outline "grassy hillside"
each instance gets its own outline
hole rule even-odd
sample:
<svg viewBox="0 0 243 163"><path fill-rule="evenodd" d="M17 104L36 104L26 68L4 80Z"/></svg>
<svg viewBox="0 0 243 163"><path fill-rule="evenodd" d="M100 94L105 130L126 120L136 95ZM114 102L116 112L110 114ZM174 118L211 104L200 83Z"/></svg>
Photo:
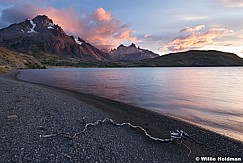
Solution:
<svg viewBox="0 0 243 163"><path fill-rule="evenodd" d="M210 66L208 67L221 66L243 66L243 59L232 53L228 53L217 51L211 50L207 51L199 50L191 50L191 51L176 53L169 54L155 58L151 59L143 60L140 62L136 63L136 65L143 66L147 66L152 67L156 66L161 67L205 67Z"/></svg>
<svg viewBox="0 0 243 163"><path fill-rule="evenodd" d="M28 68L42 68L44 67L35 57L20 53L14 52L5 48L1 47L0 48L0 72L5 72L11 69L15 68L19 69Z"/></svg>

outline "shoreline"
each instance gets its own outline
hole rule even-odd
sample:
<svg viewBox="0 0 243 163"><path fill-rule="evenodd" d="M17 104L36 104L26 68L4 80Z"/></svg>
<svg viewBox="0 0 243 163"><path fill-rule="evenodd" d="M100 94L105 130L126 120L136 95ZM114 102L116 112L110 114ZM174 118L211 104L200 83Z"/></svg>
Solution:
<svg viewBox="0 0 243 163"><path fill-rule="evenodd" d="M143 126L152 136L162 138L169 138L170 132L177 129L181 129L189 134L196 142L190 139L185 140L185 144L190 148L191 152L188 158L188 149L181 144L177 144L171 143L170 145L166 144L166 145L150 140L142 133L136 130L132 130L126 127L117 127L108 125L104 125L112 130L117 130L126 132L130 131L135 133L135 136L127 135L124 137L124 143L126 147L129 140L125 138L131 136L134 142L135 141L134 137L138 138L138 141L146 147L143 148L162 148L168 154L161 158L161 152L158 153L154 151L146 151L152 155L154 159L149 158L150 161L162 159L163 161L167 160L174 159L180 162L194 162L196 156L203 156L240 157L243 152L243 143L235 140L191 124L169 117L159 114L143 108L133 106L105 98L83 93L63 89L39 84L36 84L19 80L15 77L17 76L16 71L2 75L1 74L0 78L6 80L7 84L12 82L20 85L19 88L23 85L26 87L30 87L37 90L42 89L50 91L50 92L59 94L61 98L65 97L68 101L65 105L71 105L73 101L82 103L86 107L94 108L93 112L97 115L89 114L89 122L94 122L99 119L94 116L103 117L108 117L120 123L125 122L129 122L135 125ZM130 160L133 156L123 156L117 157ZM81 119L76 115L72 115L75 117L70 117L68 118ZM81 127L77 125L71 126L75 129ZM133 161L137 162L141 162L141 158ZM53 102L55 102L55 98L44 95L49 98L53 98ZM67 115L56 115L61 116L65 119ZM76 108L74 112L79 112L80 110ZM122 140L114 139L116 143ZM43 110L47 110L51 108L46 108ZM134 145L133 150L137 148ZM40 98L43 94L39 94ZM180 154L178 157L178 149ZM89 131L90 132L92 131L91 127Z"/></svg>

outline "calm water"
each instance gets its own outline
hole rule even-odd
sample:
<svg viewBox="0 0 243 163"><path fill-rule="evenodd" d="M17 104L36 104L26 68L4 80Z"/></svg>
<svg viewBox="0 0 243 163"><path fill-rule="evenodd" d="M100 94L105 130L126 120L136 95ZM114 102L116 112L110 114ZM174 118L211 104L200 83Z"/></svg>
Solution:
<svg viewBox="0 0 243 163"><path fill-rule="evenodd" d="M164 114L175 117L199 125L227 136L234 137L239 140L243 141L243 67L226 68L62 68L42 70L22 70L18 76L19 79L54 86L60 87L101 96L139 106Z"/></svg>

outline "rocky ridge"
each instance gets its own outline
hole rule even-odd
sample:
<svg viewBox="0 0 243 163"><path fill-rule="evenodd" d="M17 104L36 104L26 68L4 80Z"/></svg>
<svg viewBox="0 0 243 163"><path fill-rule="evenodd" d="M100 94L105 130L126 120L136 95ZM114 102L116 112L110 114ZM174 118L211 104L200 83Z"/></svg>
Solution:
<svg viewBox="0 0 243 163"><path fill-rule="evenodd" d="M138 46L138 47L133 43L129 46L125 46L122 44L117 47L117 49L112 49L110 52L111 58L115 61L136 61L145 59L158 57L160 55L153 53L153 52L146 49L143 49Z"/></svg>

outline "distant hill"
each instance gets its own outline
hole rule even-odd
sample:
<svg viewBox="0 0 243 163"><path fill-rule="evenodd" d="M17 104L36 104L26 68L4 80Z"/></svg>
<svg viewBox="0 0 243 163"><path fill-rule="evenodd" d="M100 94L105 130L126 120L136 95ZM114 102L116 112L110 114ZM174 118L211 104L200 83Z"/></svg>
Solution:
<svg viewBox="0 0 243 163"><path fill-rule="evenodd" d="M205 51L203 50L192 50L185 52L173 53L165 55L151 59L146 59L136 63L134 65L138 66L155 67L155 66L162 67L201 67L232 66L243 66L243 59L237 56L236 54L223 52L212 50Z"/></svg>
<svg viewBox="0 0 243 163"><path fill-rule="evenodd" d="M110 60L109 54L103 52L80 38L75 38L66 34L60 26L54 24L54 22L45 15L37 15L34 19L30 20L28 19L22 22L13 24L6 28L0 29L0 46L14 51L28 54L34 56L38 59L43 62L48 62L48 60L69 59L71 58L79 60L88 61L103 61Z"/></svg>
<svg viewBox="0 0 243 163"><path fill-rule="evenodd" d="M7 49L0 47L0 71L5 71L9 70L13 68L19 68L17 69L26 68L42 68L44 67L35 57L19 53L11 51Z"/></svg>
<svg viewBox="0 0 243 163"><path fill-rule="evenodd" d="M145 59L158 57L160 55L153 53L153 52L146 49L143 49L139 47L135 47L137 46L133 43L129 46L125 46L121 44L121 45L116 48L118 49L114 49L110 51L111 59L115 61L136 61Z"/></svg>

